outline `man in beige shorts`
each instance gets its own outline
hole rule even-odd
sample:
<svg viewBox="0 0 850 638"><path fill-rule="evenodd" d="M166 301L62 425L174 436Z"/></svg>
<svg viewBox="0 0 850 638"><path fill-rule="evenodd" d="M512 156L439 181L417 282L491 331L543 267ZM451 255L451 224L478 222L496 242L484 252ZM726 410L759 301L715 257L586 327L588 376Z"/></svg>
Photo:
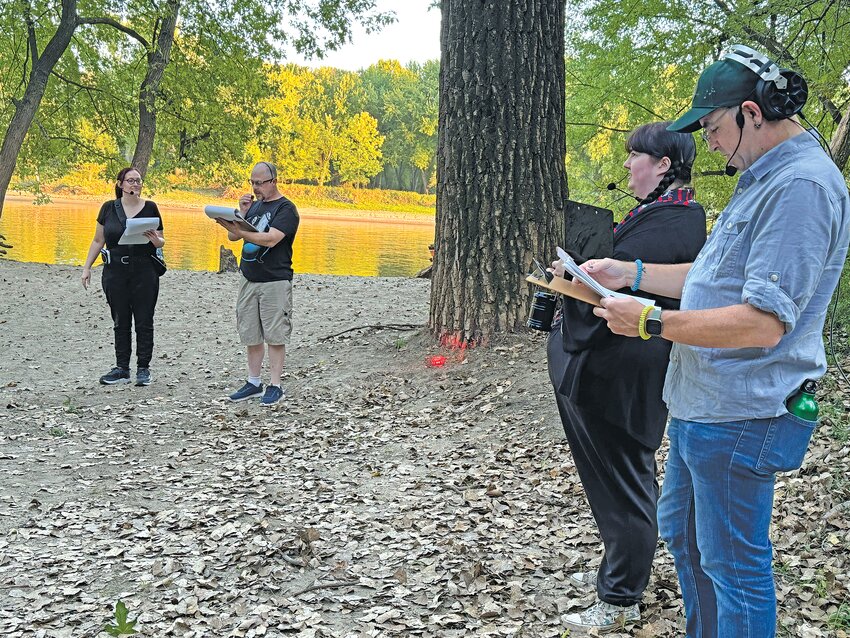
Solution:
<svg viewBox="0 0 850 638"><path fill-rule="evenodd" d="M277 184L277 170L272 163L260 162L253 167L250 180L253 192L244 195L238 200L241 214L258 232L243 229L235 223L217 219L218 223L227 229L230 241L244 240L240 267L241 277L236 308L238 330L241 342L247 347L248 377L244 386L229 396L230 401L237 402L261 396L261 405L268 406L276 404L283 396L281 377L285 359L285 347L289 342L291 333L292 295L292 247L299 223L299 216L295 205L280 193ZM264 392L260 375L267 345L271 379Z"/></svg>

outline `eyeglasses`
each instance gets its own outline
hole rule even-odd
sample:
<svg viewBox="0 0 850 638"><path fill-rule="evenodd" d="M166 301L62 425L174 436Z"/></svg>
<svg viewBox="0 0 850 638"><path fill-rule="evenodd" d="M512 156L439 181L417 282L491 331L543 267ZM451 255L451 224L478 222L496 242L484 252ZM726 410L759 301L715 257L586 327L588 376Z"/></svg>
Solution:
<svg viewBox="0 0 850 638"><path fill-rule="evenodd" d="M126 178L124 181L129 184L136 185L141 185L144 181L140 178Z"/></svg>
<svg viewBox="0 0 850 638"><path fill-rule="evenodd" d="M719 129L719 123L729 110L727 107L713 122L706 123L701 134L703 141L708 142L709 138L710 138L716 135Z"/></svg>
<svg viewBox="0 0 850 638"><path fill-rule="evenodd" d="M261 180L249 180L250 184L255 187L264 185L265 184L274 181L275 178L269 178L271 179Z"/></svg>

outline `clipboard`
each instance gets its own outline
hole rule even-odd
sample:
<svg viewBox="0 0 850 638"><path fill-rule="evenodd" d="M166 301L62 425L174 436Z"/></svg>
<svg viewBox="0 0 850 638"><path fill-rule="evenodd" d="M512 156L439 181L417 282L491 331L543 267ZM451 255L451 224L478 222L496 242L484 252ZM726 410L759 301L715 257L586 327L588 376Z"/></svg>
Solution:
<svg viewBox="0 0 850 638"><path fill-rule="evenodd" d="M138 245L147 244L150 240L143 233L149 230L156 230L161 222L160 218L156 217L149 217L137 218L127 218L125 230L119 239L118 245Z"/></svg>
<svg viewBox="0 0 850 638"><path fill-rule="evenodd" d="M540 279L529 274L526 278L527 282L540 287L590 304L596 306L600 306L601 296L586 286L560 277L555 277L549 283L544 279Z"/></svg>
<svg viewBox="0 0 850 638"><path fill-rule="evenodd" d="M204 209L205 214L212 219L216 219L220 218L231 222L235 222L242 230L254 232L261 232L243 217L237 209L220 206L207 205Z"/></svg>

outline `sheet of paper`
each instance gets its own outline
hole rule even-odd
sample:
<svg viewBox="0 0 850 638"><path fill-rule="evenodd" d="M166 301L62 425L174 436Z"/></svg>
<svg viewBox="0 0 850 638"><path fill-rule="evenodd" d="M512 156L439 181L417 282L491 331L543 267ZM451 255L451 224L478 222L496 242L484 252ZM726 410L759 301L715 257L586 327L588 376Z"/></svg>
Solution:
<svg viewBox="0 0 850 638"><path fill-rule="evenodd" d="M156 230L160 223L160 218L149 218L128 218L125 231L117 243L121 245L147 244L150 240L143 233L149 230Z"/></svg>
<svg viewBox="0 0 850 638"><path fill-rule="evenodd" d="M569 255L563 248L557 247L557 253L564 265L565 271L572 275L576 279L593 290L602 297L631 298L646 306L655 306L654 300L613 291L600 284L581 269L575 261Z"/></svg>
<svg viewBox="0 0 850 638"><path fill-rule="evenodd" d="M229 221L236 221L241 218L236 209L222 206L206 205L204 209L205 214L212 219L220 218Z"/></svg>
<svg viewBox="0 0 850 638"><path fill-rule="evenodd" d="M212 219L220 218L229 221L238 223L243 229L257 232L261 232L244 218L237 209L221 206L208 205L204 207L205 214Z"/></svg>

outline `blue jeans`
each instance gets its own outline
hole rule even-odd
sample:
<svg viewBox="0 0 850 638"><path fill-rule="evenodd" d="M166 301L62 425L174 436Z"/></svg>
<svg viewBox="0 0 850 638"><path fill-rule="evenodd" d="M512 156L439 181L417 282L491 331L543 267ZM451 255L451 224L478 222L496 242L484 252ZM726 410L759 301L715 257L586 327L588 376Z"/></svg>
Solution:
<svg viewBox="0 0 850 638"><path fill-rule="evenodd" d="M659 531L674 559L684 600L688 638L770 638L775 635L776 601L771 561L772 547L769 538L775 474L800 467L816 423L787 414L776 418L708 424L672 419L668 428L670 448L658 511Z"/></svg>

